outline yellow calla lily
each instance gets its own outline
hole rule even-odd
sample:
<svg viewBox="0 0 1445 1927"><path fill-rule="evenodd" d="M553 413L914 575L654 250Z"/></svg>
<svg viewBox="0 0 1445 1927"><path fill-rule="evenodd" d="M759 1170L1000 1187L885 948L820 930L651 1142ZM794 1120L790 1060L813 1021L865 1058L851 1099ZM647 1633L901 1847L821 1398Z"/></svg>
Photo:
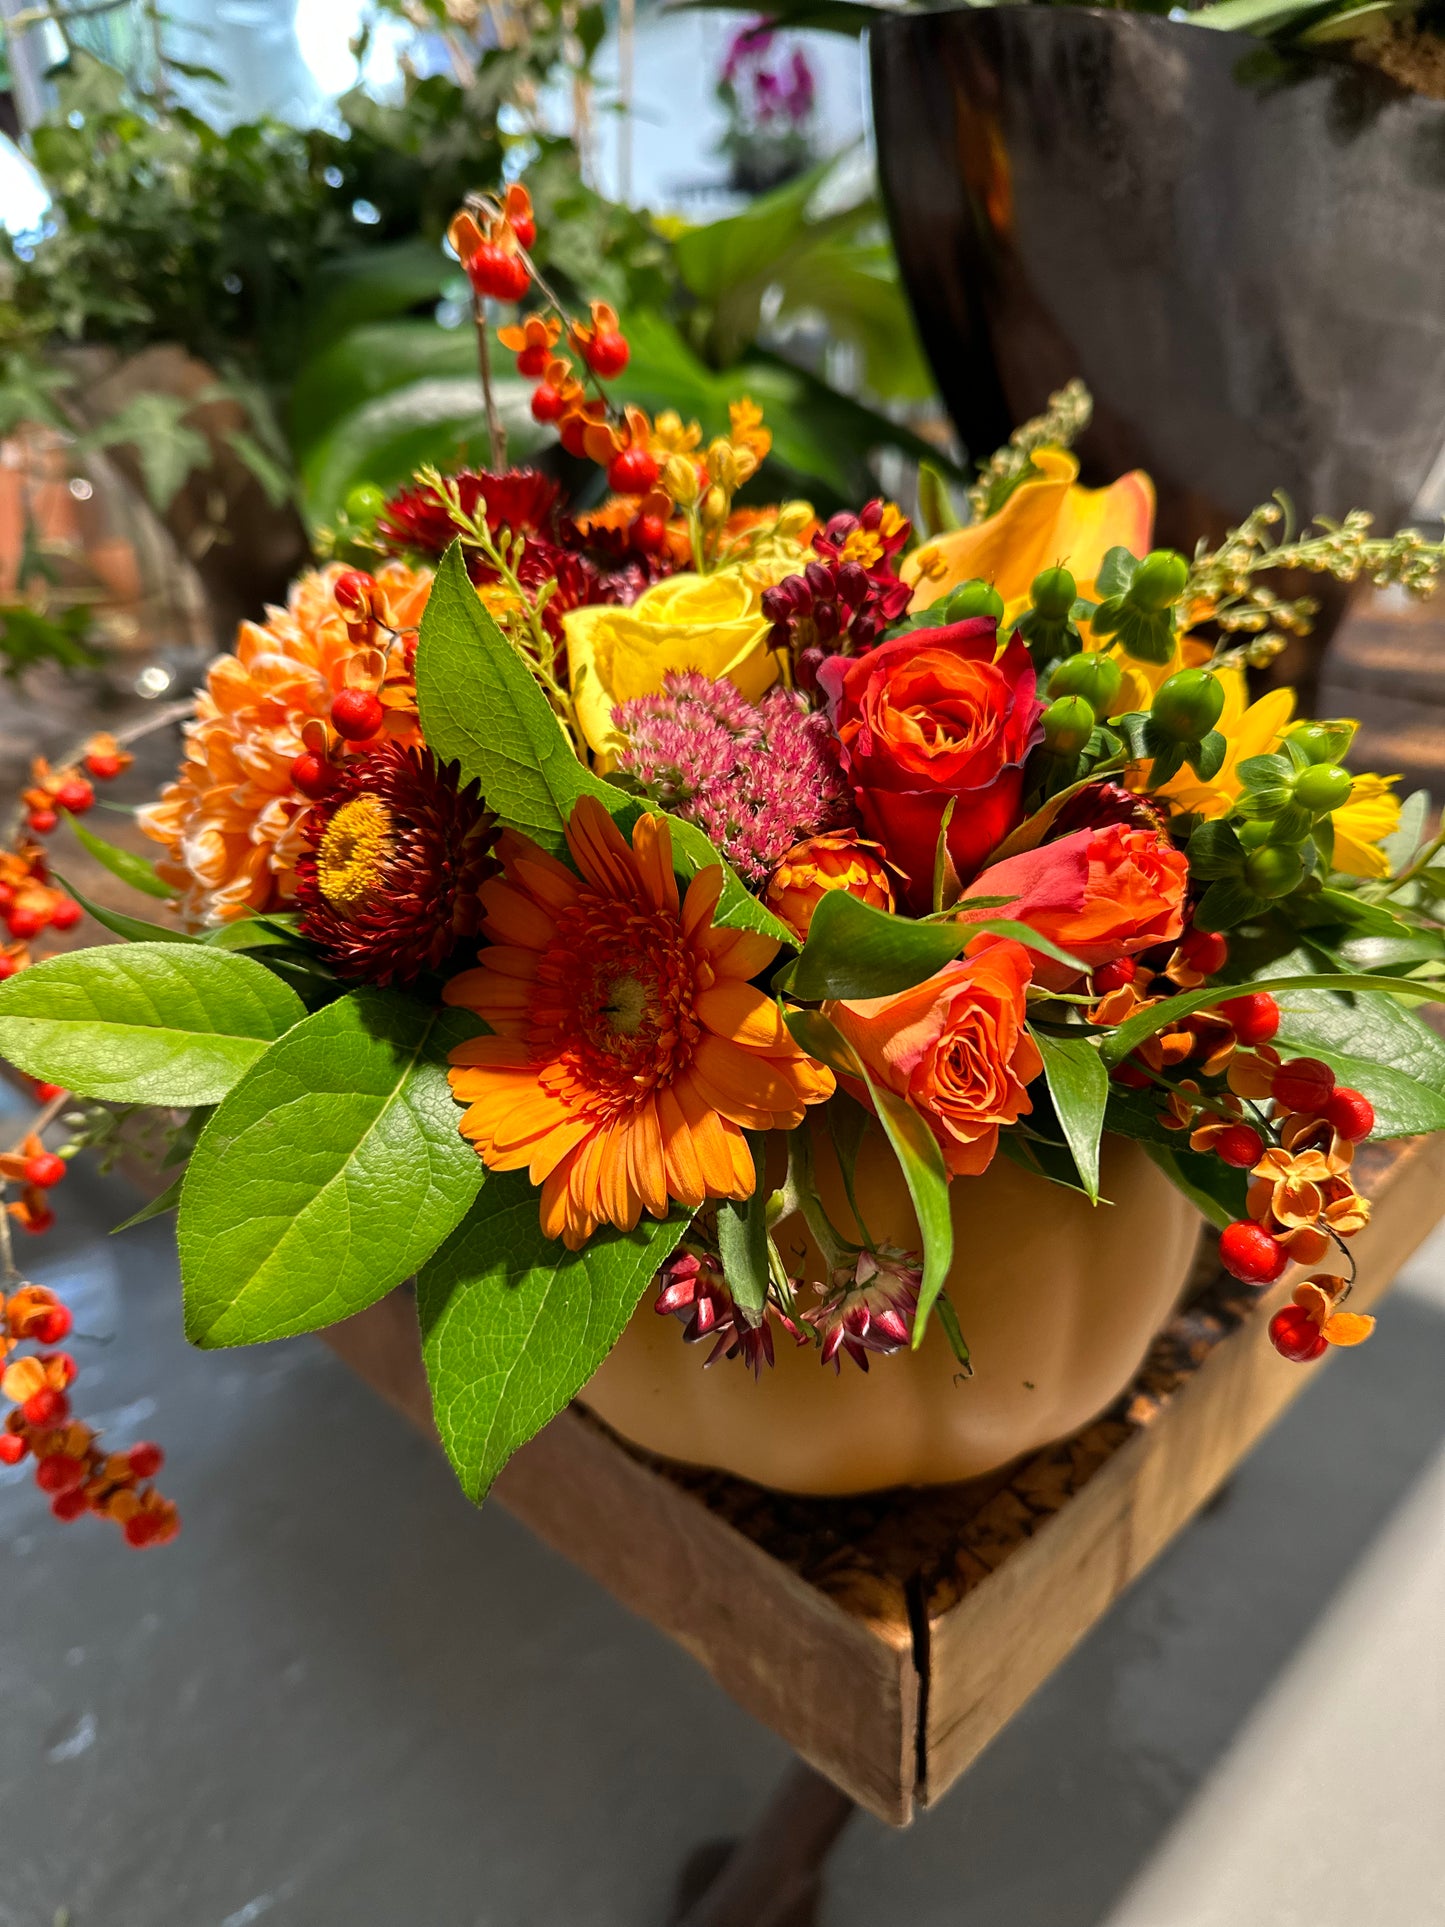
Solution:
<svg viewBox="0 0 1445 1927"><path fill-rule="evenodd" d="M579 724L590 749L605 756L617 743L611 713L617 703L659 692L669 671L695 671L713 679L730 681L750 701L758 702L780 675L777 657L766 647L770 624L760 611L760 587L737 569L721 569L710 575L679 574L655 583L629 607L604 605L579 608L564 615L571 689Z"/></svg>
<svg viewBox="0 0 1445 1927"><path fill-rule="evenodd" d="M1080 596L1097 601L1096 578L1108 550L1119 545L1142 557L1151 547L1155 497L1152 481L1142 470L1131 471L1103 490L1078 486L1079 461L1065 450L1046 448L1034 451L1031 459L1039 474L1018 485L998 512L981 522L936 536L916 549L902 564L902 578L914 586L911 609L925 609L962 582L979 577L992 583L1005 603L1005 622L1012 622L1028 606L1032 581L1044 569L1063 564L1074 574Z"/></svg>

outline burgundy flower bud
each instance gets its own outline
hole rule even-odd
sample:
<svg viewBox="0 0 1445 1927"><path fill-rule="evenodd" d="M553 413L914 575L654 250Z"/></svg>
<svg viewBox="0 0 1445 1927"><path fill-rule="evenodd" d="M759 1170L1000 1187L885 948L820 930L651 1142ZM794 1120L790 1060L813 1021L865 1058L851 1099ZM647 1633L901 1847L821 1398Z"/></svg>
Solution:
<svg viewBox="0 0 1445 1927"><path fill-rule="evenodd" d="M860 608L868 596L870 585L866 570L857 562L849 561L839 565L835 573L835 591L838 598L854 611Z"/></svg>
<svg viewBox="0 0 1445 1927"><path fill-rule="evenodd" d="M830 602L819 602L815 607L813 614L813 623L819 641L825 643L832 641L839 634L840 624L837 604Z"/></svg>
<svg viewBox="0 0 1445 1927"><path fill-rule="evenodd" d="M831 599L834 592L834 577L832 569L820 561L812 561L807 564L803 572L803 578L812 592L813 597L818 600Z"/></svg>

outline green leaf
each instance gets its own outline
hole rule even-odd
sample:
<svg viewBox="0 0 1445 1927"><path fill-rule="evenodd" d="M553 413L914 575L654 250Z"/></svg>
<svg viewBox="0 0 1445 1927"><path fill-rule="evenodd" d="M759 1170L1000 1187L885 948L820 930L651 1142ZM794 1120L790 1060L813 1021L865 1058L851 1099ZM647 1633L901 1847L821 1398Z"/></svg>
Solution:
<svg viewBox="0 0 1445 1927"><path fill-rule="evenodd" d="M924 1267L913 1331L913 1348L921 1344L928 1316L947 1280L953 1257L953 1228L948 1188L948 1176L939 1145L925 1119L912 1105L882 1084L876 1082L836 1026L818 1012L801 1010L786 1013L788 1028L802 1048L840 1074L863 1084L900 1164L920 1228L923 1246Z"/></svg>
<svg viewBox="0 0 1445 1927"><path fill-rule="evenodd" d="M895 916L840 891L828 891L816 905L802 951L783 975L782 986L800 1000L853 999L890 995L923 982L961 954L964 945L978 930L957 924L914 920Z"/></svg>
<svg viewBox="0 0 1445 1927"><path fill-rule="evenodd" d="M175 1210L179 1207L184 1177L182 1172L167 1186L165 1190L120 1224L113 1227L110 1235L115 1235Z"/></svg>
<svg viewBox="0 0 1445 1927"><path fill-rule="evenodd" d="M960 913L966 920L965 941L979 934L990 934L1019 942L1031 950L1048 957L1081 974L1087 974L1089 966L1036 931L1028 924L1018 919L989 917L967 918L964 907L969 899L965 898L960 905Z"/></svg>
<svg viewBox="0 0 1445 1927"><path fill-rule="evenodd" d="M66 811L65 819L78 840L90 855L111 873L137 890L159 899L170 899L175 893L157 874L153 863L135 853L121 849L95 834L78 818Z"/></svg>
<svg viewBox="0 0 1445 1927"><path fill-rule="evenodd" d="M1413 791L1402 805L1399 823L1395 831L1383 840L1380 847L1388 862L1390 875L1396 875L1407 868L1425 839L1427 818L1431 811L1431 797L1425 789Z"/></svg>
<svg viewBox="0 0 1445 1927"><path fill-rule="evenodd" d="M412 1273L457 1226L481 1187L485 1168L458 1128L461 1115L447 1085L447 1052L477 1027L465 1013L438 1010L395 992L367 988L348 995L295 1025L229 1093L201 1134L187 1171L178 1232L188 1338L204 1348L248 1344L317 1329L361 1311Z"/></svg>
<svg viewBox="0 0 1445 1927"><path fill-rule="evenodd" d="M1106 600L1126 595L1140 564L1140 560L1127 547L1116 545L1107 551L1096 578L1096 586L1101 599Z"/></svg>
<svg viewBox="0 0 1445 1927"><path fill-rule="evenodd" d="M1205 1157L1145 1138L1141 1148L1197 1210L1220 1230L1246 1214L1246 1175L1223 1164L1216 1158Z"/></svg>
<svg viewBox="0 0 1445 1927"><path fill-rule="evenodd" d="M588 771L578 760L533 675L489 615L466 574L458 543L443 558L421 623L416 668L419 710L427 743L443 761L459 763L463 782L478 779L487 802L502 822L556 855L566 852L564 827L579 796L593 795L627 831L641 811L635 799ZM699 828L669 817L675 866L686 877L711 864L723 865L725 885L714 917L718 924L755 930L791 948L795 941L790 930L749 893Z"/></svg>
<svg viewBox="0 0 1445 1927"><path fill-rule="evenodd" d="M1210 932L1225 932L1256 915L1266 906L1265 900L1258 897L1236 878L1226 877L1209 884L1199 901L1193 919L1196 928Z"/></svg>
<svg viewBox="0 0 1445 1927"><path fill-rule="evenodd" d="M440 1437L466 1494L480 1503L507 1459L580 1391L616 1342L650 1280L686 1232L691 1215L683 1211L660 1223L647 1218L630 1234L603 1227L576 1253L541 1234L537 1193L523 1172L492 1174L461 1227L418 1273L417 1296L424 1355Z"/></svg>
<svg viewBox="0 0 1445 1927"><path fill-rule="evenodd" d="M198 398L146 390L132 396L116 413L80 438L80 447L105 449L125 445L133 446L148 497L156 510L163 514L192 472L209 466L212 458L209 442L200 430L186 424L185 417L196 407Z"/></svg>
<svg viewBox="0 0 1445 1927"><path fill-rule="evenodd" d="M219 1101L270 1046L304 1015L304 1007L291 989L248 957L169 942L144 942L90 949L50 958L0 984L0 1054L31 1076L59 1084L80 1096L181 1108Z"/></svg>
<svg viewBox="0 0 1445 1927"><path fill-rule="evenodd" d="M1388 1138L1445 1129L1445 1042L1413 1012L1389 998L1373 995L1342 997L1319 991L1280 992L1281 1028L1274 1044L1286 1054L1303 1054L1327 1061L1341 1083L1362 1091L1376 1111L1375 1137Z"/></svg>
<svg viewBox="0 0 1445 1927"><path fill-rule="evenodd" d="M769 1279L770 1242L767 1219L768 1196L764 1173L765 1135L749 1131L747 1135L756 1175L753 1193L746 1201L720 1200L717 1215L718 1245L726 1283L735 1301L745 1310L760 1315L765 1308Z"/></svg>
<svg viewBox="0 0 1445 1927"><path fill-rule="evenodd" d="M1096 1041L1085 1036L1063 1037L1039 1030L1031 1031L1043 1057L1044 1071L1053 1105L1086 1192L1092 1202L1099 1202L1099 1151L1111 1084Z"/></svg>
<svg viewBox="0 0 1445 1927"><path fill-rule="evenodd" d="M1426 1001L1445 1002L1445 989L1414 980L1343 972L1334 974L1309 973L1255 980L1245 985L1214 985L1170 997L1140 1011L1106 1038L1102 1046L1105 1062L1111 1067L1121 1062L1148 1037L1198 1011L1240 995L1245 991L1277 993L1321 989L1337 993L1380 992L1393 997L1408 996Z"/></svg>
<svg viewBox="0 0 1445 1927"><path fill-rule="evenodd" d="M202 942L201 938L172 926L153 923L111 910L92 901L57 870L53 874L56 882L97 922L128 942L142 942L194 944Z"/></svg>
<svg viewBox="0 0 1445 1927"><path fill-rule="evenodd" d="M1201 742L1186 751L1186 758L1197 777L1204 782L1211 781L1219 772L1223 765L1227 751L1227 741L1222 733L1214 729L1204 737Z"/></svg>

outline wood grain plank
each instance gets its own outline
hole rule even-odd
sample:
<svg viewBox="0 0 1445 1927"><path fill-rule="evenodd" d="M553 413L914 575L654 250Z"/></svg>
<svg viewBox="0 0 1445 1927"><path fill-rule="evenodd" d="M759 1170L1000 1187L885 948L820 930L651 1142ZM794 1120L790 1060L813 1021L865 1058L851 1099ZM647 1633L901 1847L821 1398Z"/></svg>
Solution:
<svg viewBox="0 0 1445 1927"><path fill-rule="evenodd" d="M975 1519L959 1548L963 1584L929 1618L920 1804L933 1805L1154 1557L1177 1534L1306 1385L1312 1374L1277 1357L1262 1329L1299 1277L1296 1272L1258 1300L1247 1317L1215 1342L1163 1400L1141 1400L1123 1438L1064 1503L1030 1519L1003 1517L996 1538L1003 1555L990 1570L987 1512L1003 1499L1026 1511L1029 1477L1067 1457L1076 1441L1032 1459ZM1365 1308L1378 1299L1439 1218L1445 1197L1445 1136L1388 1147L1365 1188L1375 1196L1374 1221L1353 1241L1360 1272L1352 1307Z"/></svg>
<svg viewBox="0 0 1445 1927"><path fill-rule="evenodd" d="M906 1606L897 1591L881 1585L871 1598L855 1587L846 1604L803 1579L578 1408L565 1411L514 1457L498 1481L495 1498L544 1540L688 1651L740 1705L781 1735L800 1755L886 1823L903 1826L912 1815L919 1714L919 1688ZM435 1436L410 1295L403 1290L322 1335L328 1344L393 1406Z"/></svg>

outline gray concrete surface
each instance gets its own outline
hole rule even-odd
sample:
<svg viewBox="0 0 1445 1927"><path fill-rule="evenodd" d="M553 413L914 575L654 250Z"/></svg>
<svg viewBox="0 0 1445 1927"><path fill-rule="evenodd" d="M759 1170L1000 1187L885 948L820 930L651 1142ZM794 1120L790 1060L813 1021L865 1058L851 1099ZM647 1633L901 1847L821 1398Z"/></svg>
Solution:
<svg viewBox="0 0 1445 1927"><path fill-rule="evenodd" d="M67 1180L62 1229L26 1250L77 1308L85 1410L120 1438L159 1437L186 1527L174 1547L134 1555L98 1522L56 1527L27 1478L4 1475L0 1512L0 1927L579 1927L652 1927L663 1920L674 1870L695 1843L746 1823L785 1764L784 1747L731 1706L691 1662L495 1510L473 1515L438 1458L312 1341L203 1357L181 1340L172 1236L162 1223L104 1238L131 1205L123 1183L78 1171ZM830 1880L823 1927L1435 1927L1445 1920L1445 1717L1440 1654L1445 1577L1445 1237L1438 1237L1401 1280L1373 1344L1330 1367L1250 1461L1226 1496L1135 1588L934 1814L903 1835L861 1818L842 1842Z"/></svg>

